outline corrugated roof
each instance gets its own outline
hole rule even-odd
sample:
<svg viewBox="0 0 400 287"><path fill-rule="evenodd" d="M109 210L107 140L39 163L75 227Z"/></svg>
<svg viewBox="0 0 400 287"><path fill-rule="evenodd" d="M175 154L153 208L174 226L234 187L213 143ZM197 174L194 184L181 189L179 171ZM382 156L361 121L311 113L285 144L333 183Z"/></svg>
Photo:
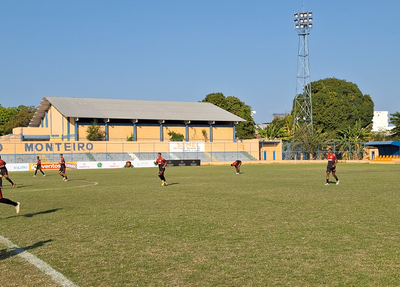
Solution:
<svg viewBox="0 0 400 287"><path fill-rule="evenodd" d="M368 142L364 145L369 146L386 146L384 145L399 146L400 148L400 142L398 141L376 141L372 142Z"/></svg>
<svg viewBox="0 0 400 287"><path fill-rule="evenodd" d="M52 104L65 117L83 118L114 119L160 120L195 121L211 121L234 122L241 122L245 120L233 114L210 103L200 102L179 102L157 101L126 100L63 97L44 97L39 106L29 125L31 127L38 127L42 118Z"/></svg>

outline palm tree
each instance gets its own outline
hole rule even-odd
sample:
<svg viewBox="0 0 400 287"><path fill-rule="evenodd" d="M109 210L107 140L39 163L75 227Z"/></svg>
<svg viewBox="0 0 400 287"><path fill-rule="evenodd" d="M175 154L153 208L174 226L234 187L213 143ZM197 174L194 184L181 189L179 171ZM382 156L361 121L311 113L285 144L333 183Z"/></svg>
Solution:
<svg viewBox="0 0 400 287"><path fill-rule="evenodd" d="M275 139L279 139L286 140L288 137L288 135L285 127L278 127L280 126L273 124L275 123L272 123L270 124L264 128L258 127L257 125L256 132L261 138L265 138L271 140Z"/></svg>
<svg viewBox="0 0 400 287"><path fill-rule="evenodd" d="M371 129L372 123L366 127L362 127L361 120L357 120L354 126L346 127L348 128L338 130L337 133L339 137L338 140L342 144L340 150L346 152L344 151L350 152L350 149L354 151L353 155L353 159L357 159L362 158L362 151L364 142L368 141L371 134ZM349 150L345 144L348 143ZM348 156L350 159L350 154Z"/></svg>

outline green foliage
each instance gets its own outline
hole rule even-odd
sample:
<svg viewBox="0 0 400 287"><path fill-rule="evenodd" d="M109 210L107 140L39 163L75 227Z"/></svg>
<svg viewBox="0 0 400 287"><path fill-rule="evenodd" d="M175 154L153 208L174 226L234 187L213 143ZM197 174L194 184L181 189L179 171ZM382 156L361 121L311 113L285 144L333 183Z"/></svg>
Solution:
<svg viewBox="0 0 400 287"><path fill-rule="evenodd" d="M131 134L128 138L127 136L127 141L133 141L133 133L131 133Z"/></svg>
<svg viewBox="0 0 400 287"><path fill-rule="evenodd" d="M282 126L281 128L279 125L275 124L272 121L272 123L265 127L266 128L261 128L258 126L257 125L256 132L261 138L269 139L267 140L280 139L286 138L288 137L286 129Z"/></svg>
<svg viewBox="0 0 400 287"><path fill-rule="evenodd" d="M36 110L34 106L25 106L21 105L17 107L13 107L5 108L0 105L0 135L12 134L12 129L16 127L27 127L30 121Z"/></svg>
<svg viewBox="0 0 400 287"><path fill-rule="evenodd" d="M357 120L359 121L356 121L355 125L349 126L346 128L338 130L337 133L339 137L339 141L342 142L363 142L368 141L369 137L371 133L371 124L366 127L362 126L361 120Z"/></svg>
<svg viewBox="0 0 400 287"><path fill-rule="evenodd" d="M370 141L386 141L391 139L391 135L389 131L383 130L378 130L380 131L372 132L369 138Z"/></svg>
<svg viewBox="0 0 400 287"><path fill-rule="evenodd" d="M175 131L169 131L168 134L171 138L170 137L170 141L183 141L185 137L184 135L180 133L176 133Z"/></svg>
<svg viewBox="0 0 400 287"><path fill-rule="evenodd" d="M395 126L392 130L392 139L396 140L400 140L400 112L397 112L393 114L390 114L390 118L389 122Z"/></svg>
<svg viewBox="0 0 400 287"><path fill-rule="evenodd" d="M7 107L9 108L2 107L0 104L0 124L3 124L11 121L12 117L22 110L26 106L21 105L18 107Z"/></svg>
<svg viewBox="0 0 400 287"><path fill-rule="evenodd" d="M329 131L334 131L340 129L346 129L347 127L355 125L357 121L360 121L362 127L366 127L372 123L374 105L370 95L363 95L356 84L334 78L329 78L317 81L311 83L312 100L313 110L313 124L315 129L320 129L324 132Z"/></svg>
<svg viewBox="0 0 400 287"><path fill-rule="evenodd" d="M206 143L207 139L208 141L208 135L206 130L204 128L202 131L202 134Z"/></svg>
<svg viewBox="0 0 400 287"><path fill-rule="evenodd" d="M251 111L251 107L246 104L236 97L230 96L226 97L221 93L214 93L206 96L201 102L209 102L221 108L246 120L245 122L241 122L236 125L236 137L242 139L250 139L254 138L255 130L254 126L255 124L252 115Z"/></svg>
<svg viewBox="0 0 400 287"><path fill-rule="evenodd" d="M340 152L343 148L347 150L347 144L351 145L353 151L356 151L356 153L353 153L353 159L362 159L363 155L363 142L368 141L371 133L371 129L372 123L366 127L362 127L361 120L357 120L355 124L344 129L340 129L337 133L339 137L338 141L344 144L339 148ZM347 159L351 157L344 153L344 158Z"/></svg>
<svg viewBox="0 0 400 287"><path fill-rule="evenodd" d="M97 124L97 120L95 119L92 124L92 125L88 127L86 132L87 134L86 138L90 141L100 141L104 140L105 135L104 131L102 131L100 126Z"/></svg>
<svg viewBox="0 0 400 287"><path fill-rule="evenodd" d="M223 93L211 93L213 94L209 94L201 101L203 102L207 102L212 103L217 106L223 109L227 110L227 105L225 95L224 97Z"/></svg>

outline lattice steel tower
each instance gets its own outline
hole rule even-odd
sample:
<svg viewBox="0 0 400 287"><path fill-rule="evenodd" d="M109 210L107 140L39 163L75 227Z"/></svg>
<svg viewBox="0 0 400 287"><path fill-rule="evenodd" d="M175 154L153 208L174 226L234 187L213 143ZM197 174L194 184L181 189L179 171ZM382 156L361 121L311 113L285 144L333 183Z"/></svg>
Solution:
<svg viewBox="0 0 400 287"><path fill-rule="evenodd" d="M294 101L294 114L293 137L294 138L296 132L300 132L306 137L313 135L312 101L311 96L310 70L309 59L309 52L308 39L309 33L313 26L313 15L311 11L300 12L294 13L294 26L299 36L297 70L296 89L296 93Z"/></svg>

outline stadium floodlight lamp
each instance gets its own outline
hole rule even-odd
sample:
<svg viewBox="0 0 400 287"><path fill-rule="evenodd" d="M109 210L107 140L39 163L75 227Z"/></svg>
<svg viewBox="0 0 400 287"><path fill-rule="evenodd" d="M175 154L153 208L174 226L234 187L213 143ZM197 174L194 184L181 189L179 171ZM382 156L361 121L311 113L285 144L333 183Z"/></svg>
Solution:
<svg viewBox="0 0 400 287"><path fill-rule="evenodd" d="M301 11L303 12L298 12L294 13L294 27L297 32L301 35L302 34L308 34L309 30L313 27L313 17L312 19L313 13L310 11Z"/></svg>

